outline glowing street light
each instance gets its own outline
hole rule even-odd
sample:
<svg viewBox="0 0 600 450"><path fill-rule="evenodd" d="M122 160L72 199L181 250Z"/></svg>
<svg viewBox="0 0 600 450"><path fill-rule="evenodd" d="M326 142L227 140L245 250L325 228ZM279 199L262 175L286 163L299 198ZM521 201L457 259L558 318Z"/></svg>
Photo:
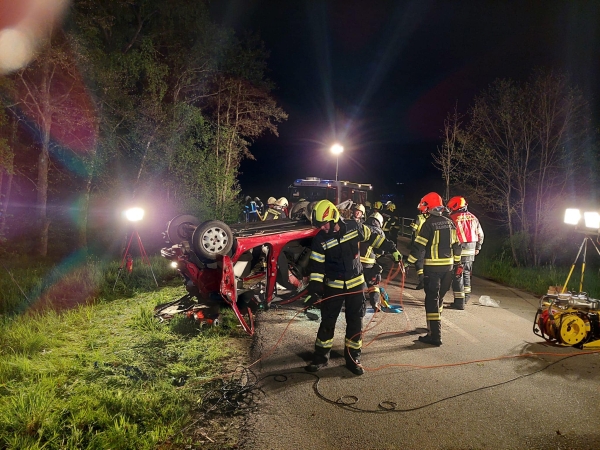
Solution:
<svg viewBox="0 0 600 450"><path fill-rule="evenodd" d="M338 177L339 159L339 155L344 151L344 147L339 144L340 143L335 143L330 149L332 153L336 155L336 173L335 180L338 181Z"/></svg>

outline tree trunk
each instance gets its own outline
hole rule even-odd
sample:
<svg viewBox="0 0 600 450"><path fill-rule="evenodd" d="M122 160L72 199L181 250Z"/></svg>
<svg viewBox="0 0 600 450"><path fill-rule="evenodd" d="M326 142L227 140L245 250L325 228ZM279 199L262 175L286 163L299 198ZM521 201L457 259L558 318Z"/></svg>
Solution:
<svg viewBox="0 0 600 450"><path fill-rule="evenodd" d="M13 174L9 172L6 184L6 188L3 201L2 202L0 213L0 237L4 236L6 228L7 211L12 189Z"/></svg>
<svg viewBox="0 0 600 450"><path fill-rule="evenodd" d="M44 139L38 160L37 198L38 215L37 222L39 234L39 241L38 254L41 256L47 256L48 244L48 232L50 223L47 214L48 181L49 159L49 133L45 133Z"/></svg>

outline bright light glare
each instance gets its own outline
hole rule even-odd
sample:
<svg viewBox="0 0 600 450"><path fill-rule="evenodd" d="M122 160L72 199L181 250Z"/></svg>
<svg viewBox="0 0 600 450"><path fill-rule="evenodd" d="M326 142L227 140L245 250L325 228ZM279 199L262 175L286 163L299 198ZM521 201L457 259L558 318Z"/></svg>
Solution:
<svg viewBox="0 0 600 450"><path fill-rule="evenodd" d="M581 218L581 214L579 209L576 209L570 208L565 211L564 223L573 225L577 225L579 222Z"/></svg>
<svg viewBox="0 0 600 450"><path fill-rule="evenodd" d="M173 261L170 263L171 267L176 268L178 267L178 263L175 261Z"/></svg>
<svg viewBox="0 0 600 450"><path fill-rule="evenodd" d="M142 220L144 216L144 211L142 208L136 207L135 208L131 208L125 211L125 216L128 221L135 222Z"/></svg>
<svg viewBox="0 0 600 450"><path fill-rule="evenodd" d="M584 219L586 228L599 229L600 229L600 214L597 213L599 212L585 212L584 215Z"/></svg>
<svg viewBox="0 0 600 450"><path fill-rule="evenodd" d="M332 144L331 151L332 153L337 155L341 154L344 150L344 147L337 143L333 145Z"/></svg>

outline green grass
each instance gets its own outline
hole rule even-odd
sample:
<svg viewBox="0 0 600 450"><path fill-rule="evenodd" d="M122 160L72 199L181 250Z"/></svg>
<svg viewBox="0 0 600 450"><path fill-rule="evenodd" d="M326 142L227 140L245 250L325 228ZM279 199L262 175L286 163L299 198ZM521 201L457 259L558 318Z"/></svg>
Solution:
<svg viewBox="0 0 600 450"><path fill-rule="evenodd" d="M231 311L225 311L222 326L201 329L184 316L162 323L152 316L154 307L185 295L183 287L168 287L157 289L152 278L140 267L131 274L122 274L114 290L118 264L103 266L97 261L87 261L75 268L43 274L44 267L15 268L13 273L26 276L20 280L31 298L25 302L19 289L16 301L4 305L5 314L0 320L0 449L125 449L184 448L190 439L180 432L199 414L199 407L212 379L233 368L231 359L242 354L247 342ZM45 297L47 301L77 301L59 312L44 308L36 308ZM168 273L156 268L161 280ZM93 304L87 301L96 296L102 300Z"/></svg>
<svg viewBox="0 0 600 450"><path fill-rule="evenodd" d="M505 285L521 289L540 296L547 293L549 286L563 286L569 274L570 267L543 266L539 267L514 267L509 259L494 257L477 257L474 266L474 275L491 279ZM597 268L587 266L584 275L583 292L587 292L592 298L600 298L600 279ZM579 263L573 271L566 289L572 292L579 292L579 288L581 276L581 266Z"/></svg>

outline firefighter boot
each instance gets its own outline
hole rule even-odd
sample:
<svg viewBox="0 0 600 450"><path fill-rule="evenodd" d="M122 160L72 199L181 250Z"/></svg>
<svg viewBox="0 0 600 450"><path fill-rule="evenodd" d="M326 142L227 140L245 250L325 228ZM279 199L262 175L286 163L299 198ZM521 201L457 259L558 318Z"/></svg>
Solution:
<svg viewBox="0 0 600 450"><path fill-rule="evenodd" d="M305 366L305 370L309 372L317 372L322 368L328 366L329 354L329 350L325 353L320 352L316 350L313 356L312 362L309 365Z"/></svg>
<svg viewBox="0 0 600 450"><path fill-rule="evenodd" d="M353 374L357 375L361 375L364 373L364 369L360 363L359 358L360 358L361 350L359 349L350 349L349 347L345 347L345 352L346 366Z"/></svg>
<svg viewBox="0 0 600 450"><path fill-rule="evenodd" d="M465 297L461 297L460 294L464 295L464 293L455 293L455 297L453 303L448 307L451 309L460 310L464 310L465 308Z"/></svg>
<svg viewBox="0 0 600 450"><path fill-rule="evenodd" d="M423 343L436 346L442 346L441 335L441 321L437 320L438 321L427 321L430 329L430 334L425 336L421 336L417 339Z"/></svg>

